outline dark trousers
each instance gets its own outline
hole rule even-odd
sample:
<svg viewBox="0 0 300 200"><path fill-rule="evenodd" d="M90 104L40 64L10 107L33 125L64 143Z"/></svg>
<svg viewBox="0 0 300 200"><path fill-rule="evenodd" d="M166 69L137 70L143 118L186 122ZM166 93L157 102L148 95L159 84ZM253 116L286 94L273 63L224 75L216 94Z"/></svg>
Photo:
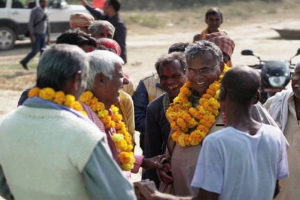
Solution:
<svg viewBox="0 0 300 200"><path fill-rule="evenodd" d="M44 50L45 46L45 44L46 34L34 34L35 38L35 42L33 43L32 44L32 49L25 58L20 61L25 64L27 64L39 51L41 55L42 54Z"/></svg>

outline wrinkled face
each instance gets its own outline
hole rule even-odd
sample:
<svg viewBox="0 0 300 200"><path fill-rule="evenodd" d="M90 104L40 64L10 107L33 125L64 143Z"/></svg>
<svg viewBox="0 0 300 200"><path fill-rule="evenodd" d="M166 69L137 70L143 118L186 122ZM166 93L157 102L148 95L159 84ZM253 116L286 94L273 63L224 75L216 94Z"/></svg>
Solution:
<svg viewBox="0 0 300 200"><path fill-rule="evenodd" d="M122 66L119 64L115 64L115 69L113 74L112 79L107 78L102 88L101 94L102 98L103 101L110 105L118 103L120 99L119 98L119 89L123 88L124 84L128 84L128 80L125 78L122 70Z"/></svg>
<svg viewBox="0 0 300 200"><path fill-rule="evenodd" d="M160 79L160 83L162 87L168 94L170 98L175 98L178 94L180 89L183 85L185 81L185 72L181 66L180 62L178 60L174 60L176 61L166 63L165 65L160 67L158 71L158 74Z"/></svg>
<svg viewBox="0 0 300 200"><path fill-rule="evenodd" d="M220 63L217 63L215 58L214 58L212 54L208 53L204 54L206 55L200 55L195 58L188 61L187 76L191 83L191 89L197 92L201 95L205 93L209 86L211 84L218 79L221 72L220 67Z"/></svg>
<svg viewBox="0 0 300 200"><path fill-rule="evenodd" d="M215 14L213 15L208 15L207 20L206 18L206 23L208 26L208 28L214 32L216 32L222 23L222 20L220 15L219 14Z"/></svg>
<svg viewBox="0 0 300 200"><path fill-rule="evenodd" d="M300 64L298 64L292 77L292 83L291 83L294 94L297 99L300 99Z"/></svg>
<svg viewBox="0 0 300 200"><path fill-rule="evenodd" d="M97 39L104 38L107 38L112 39L113 37L112 32L107 29L102 31L101 31L97 33L97 35L93 36Z"/></svg>

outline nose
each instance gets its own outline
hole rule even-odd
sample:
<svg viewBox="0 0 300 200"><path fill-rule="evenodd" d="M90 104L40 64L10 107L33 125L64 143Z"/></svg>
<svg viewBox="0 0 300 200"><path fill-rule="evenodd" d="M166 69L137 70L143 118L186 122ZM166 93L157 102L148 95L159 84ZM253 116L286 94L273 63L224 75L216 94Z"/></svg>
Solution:
<svg viewBox="0 0 300 200"><path fill-rule="evenodd" d="M125 85L129 84L129 80L125 77L123 79L123 85Z"/></svg>

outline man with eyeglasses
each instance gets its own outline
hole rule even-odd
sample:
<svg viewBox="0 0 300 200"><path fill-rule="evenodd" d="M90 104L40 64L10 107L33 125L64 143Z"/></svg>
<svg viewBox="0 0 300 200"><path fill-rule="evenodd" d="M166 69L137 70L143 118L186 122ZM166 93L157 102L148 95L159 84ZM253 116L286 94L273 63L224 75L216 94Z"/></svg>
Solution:
<svg viewBox="0 0 300 200"><path fill-rule="evenodd" d="M281 129L287 139L289 143L289 147L287 152L289 165L290 177L280 182L281 189L280 193L276 199L279 200L294 200L299 199L300 193L300 184L299 180L300 170L300 63L298 63L292 76L292 81L291 83L292 89L282 91L269 99L267 101L264 106L267 108L270 114L276 122Z"/></svg>
<svg viewBox="0 0 300 200"><path fill-rule="evenodd" d="M189 90L192 92L188 99L194 109L199 105L199 99L204 95L211 84L218 80L224 68L223 57L222 51L212 42L204 41L199 41L188 46L185 51L185 56L187 64L187 69L186 73L187 79L190 83ZM166 157L163 161L164 165L164 170L159 170L159 175L162 181L160 187L160 191L182 196L197 196L198 189L192 187L191 183L197 162L198 155L201 149L201 141L198 145L192 146L188 145L184 147L176 142L170 137L167 144L167 153ZM209 129L208 135L209 134L225 127L221 114L216 116L216 121ZM174 131L171 122L171 131L170 136ZM190 134L191 131L185 134Z"/></svg>

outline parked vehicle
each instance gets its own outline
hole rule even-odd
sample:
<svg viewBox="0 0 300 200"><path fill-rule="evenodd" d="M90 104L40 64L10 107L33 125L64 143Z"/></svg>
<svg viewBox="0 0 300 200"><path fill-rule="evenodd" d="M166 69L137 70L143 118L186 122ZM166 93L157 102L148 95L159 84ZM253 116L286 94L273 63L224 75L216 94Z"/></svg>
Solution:
<svg viewBox="0 0 300 200"><path fill-rule="evenodd" d="M292 59L297 56L300 55L300 48L299 48L296 54L287 61L273 60L263 60L258 56L254 54L252 50L243 50L240 54L247 56L252 56L256 57L259 61L259 64L251 65L248 66L251 67L260 71L261 78L261 82L260 93L261 94L260 101L263 103L270 97L274 95L275 93L285 89L290 80L291 74L291 69L295 68L293 63L292 65Z"/></svg>
<svg viewBox="0 0 300 200"><path fill-rule="evenodd" d="M29 36L28 29L27 25L29 20L31 9L38 5L39 0L29 0L26 4L24 0L0 0L0 50L7 50L13 48L16 40L21 40L28 36ZM52 33L59 33L63 32L69 28L69 19L70 15L76 12L83 12L87 13L86 9L80 5L70 5L64 0L49 0L48 2L47 11L49 18Z"/></svg>

